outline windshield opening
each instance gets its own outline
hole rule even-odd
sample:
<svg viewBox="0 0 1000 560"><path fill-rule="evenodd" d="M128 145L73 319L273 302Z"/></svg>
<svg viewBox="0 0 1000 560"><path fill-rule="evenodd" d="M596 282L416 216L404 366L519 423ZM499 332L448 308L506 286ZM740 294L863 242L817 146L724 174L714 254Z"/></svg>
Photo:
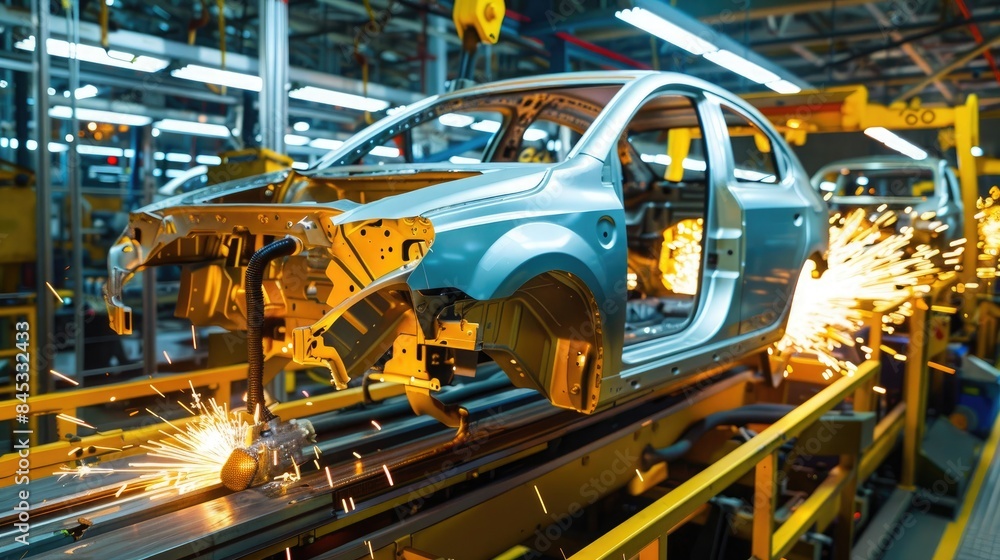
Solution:
<svg viewBox="0 0 1000 560"><path fill-rule="evenodd" d="M314 168L353 165L450 163L459 165L486 162L552 163L564 160L601 111L622 86L615 84L498 92L447 98L394 115L366 129L318 162Z"/></svg>
<svg viewBox="0 0 1000 560"><path fill-rule="evenodd" d="M934 173L932 169L916 167L879 169L852 169L846 168L828 170L823 173L817 186L824 193L831 193L837 198L870 197L892 199L925 200L935 195Z"/></svg>

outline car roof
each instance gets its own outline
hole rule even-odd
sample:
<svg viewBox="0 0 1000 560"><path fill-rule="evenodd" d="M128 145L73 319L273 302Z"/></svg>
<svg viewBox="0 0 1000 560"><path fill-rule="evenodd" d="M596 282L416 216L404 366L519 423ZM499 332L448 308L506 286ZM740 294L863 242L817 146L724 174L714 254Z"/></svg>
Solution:
<svg viewBox="0 0 1000 560"><path fill-rule="evenodd" d="M882 166L905 167L915 167L935 169L944 161L940 158L929 157L922 160L916 160L904 155L883 155L881 156L871 156L852 158L833 161L823 166L821 171L836 167L861 168L870 168Z"/></svg>

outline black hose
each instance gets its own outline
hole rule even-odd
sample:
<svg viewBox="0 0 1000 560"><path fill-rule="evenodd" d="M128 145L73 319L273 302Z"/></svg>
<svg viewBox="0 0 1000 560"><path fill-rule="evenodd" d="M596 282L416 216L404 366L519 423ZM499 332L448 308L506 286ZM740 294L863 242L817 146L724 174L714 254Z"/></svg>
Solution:
<svg viewBox="0 0 1000 560"><path fill-rule="evenodd" d="M264 246L252 255L246 270L245 285L247 320L248 371L247 412L255 415L259 404L261 422L268 422L276 417L269 409L265 403L263 388L263 346L262 339L264 320L264 299L262 287L264 273L269 263L276 258L293 255L299 246L295 239L286 237Z"/></svg>
<svg viewBox="0 0 1000 560"><path fill-rule="evenodd" d="M748 405L730 410L714 413L691 425L678 441L662 449L658 449L648 446L644 449L642 457L643 470L647 470L661 462L669 462L683 457L703 435L715 428L723 425L742 426L755 423L773 423L795 408L795 405L763 403Z"/></svg>

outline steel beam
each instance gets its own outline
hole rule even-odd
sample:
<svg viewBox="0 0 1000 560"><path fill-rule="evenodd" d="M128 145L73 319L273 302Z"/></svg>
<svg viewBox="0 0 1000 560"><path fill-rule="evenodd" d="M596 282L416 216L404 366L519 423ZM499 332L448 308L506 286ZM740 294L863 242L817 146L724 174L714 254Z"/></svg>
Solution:
<svg viewBox="0 0 1000 560"><path fill-rule="evenodd" d="M259 72L263 85L259 98L261 146L277 153L285 153L284 135L287 124L288 98L286 89L288 81L288 6L285 0L260 0L259 7L259 40Z"/></svg>
<svg viewBox="0 0 1000 560"><path fill-rule="evenodd" d="M997 45L1000 45L1000 34L989 40L968 51L968 52L944 66L934 72L925 79L898 95L892 103L905 101L923 91L925 87L934 81L949 74L954 70L963 67L983 53Z"/></svg>
<svg viewBox="0 0 1000 560"><path fill-rule="evenodd" d="M37 246L36 269L37 318L32 337L36 342L39 354L36 369L46 370L54 366L53 326L54 300L45 283L54 277L52 260L53 248L50 223L51 217L51 189L50 156L48 140L51 136L51 121L48 116L49 58L46 50L39 48L34 52L34 117L37 142L35 166L37 227L36 238ZM46 44L50 27L49 0L33 0L32 5L33 27L39 44ZM39 383L31 389L38 393L49 392L52 388L51 376L38 376ZM26 138L21 138L22 143L26 145Z"/></svg>

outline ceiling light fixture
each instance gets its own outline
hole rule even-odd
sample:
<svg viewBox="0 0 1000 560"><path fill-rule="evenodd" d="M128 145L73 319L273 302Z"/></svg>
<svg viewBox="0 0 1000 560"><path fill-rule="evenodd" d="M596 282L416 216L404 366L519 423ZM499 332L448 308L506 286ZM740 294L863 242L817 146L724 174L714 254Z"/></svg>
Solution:
<svg viewBox="0 0 1000 560"><path fill-rule="evenodd" d="M215 124L179 120L175 119L163 119L153 124L154 128L166 132L213 137L226 138L231 136L231 132L227 126Z"/></svg>
<svg viewBox="0 0 1000 560"><path fill-rule="evenodd" d="M289 92L289 97L296 99L363 111L374 112L383 110L390 106L388 102L382 100L310 86L305 86Z"/></svg>
<svg viewBox="0 0 1000 560"><path fill-rule="evenodd" d="M171 71L171 76L182 79L245 90L258 92L262 91L262 79L258 76L192 64Z"/></svg>
<svg viewBox="0 0 1000 560"><path fill-rule="evenodd" d="M82 44L72 44L64 40L49 38L47 44L47 51L50 56L56 56L64 58L70 58L71 50L75 50L75 58L83 62L93 63L151 73L160 71L169 65L169 61L163 59L142 55L138 56L128 52L111 49L107 50L94 46ZM34 35L15 43L15 48L34 52L35 46L35 40Z"/></svg>
<svg viewBox="0 0 1000 560"><path fill-rule="evenodd" d="M149 116L137 115L101 110L82 108L76 108L76 118L80 121L90 121L131 126L144 126L149 124L152 120ZM54 118L63 119L71 119L73 116L73 111L71 107L65 106L55 106L49 109L49 116Z"/></svg>
<svg viewBox="0 0 1000 560"><path fill-rule="evenodd" d="M928 157L927 152L883 127L870 127L864 130L866 135L882 143L887 147L910 157L916 160L922 160Z"/></svg>

